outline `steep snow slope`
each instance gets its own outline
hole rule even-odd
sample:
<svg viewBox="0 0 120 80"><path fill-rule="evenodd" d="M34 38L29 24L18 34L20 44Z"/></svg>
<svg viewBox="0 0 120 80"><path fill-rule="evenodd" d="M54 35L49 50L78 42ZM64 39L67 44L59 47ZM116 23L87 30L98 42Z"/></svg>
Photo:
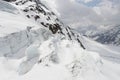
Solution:
<svg viewBox="0 0 120 80"><path fill-rule="evenodd" d="M7 6L8 8L7 4L8 5L14 8L12 5L8 4L9 3L3 4L3 3L1 0L0 3L1 4L3 5L0 5L2 7L4 7L0 9L0 54L1 52L0 56L4 55L5 56L9 56L6 54L9 54L10 55L15 53L19 51L19 48L23 48L27 46L28 44L29 46L30 41L28 37L29 33L28 29L31 25L31 27L34 26L37 28L39 26L35 24L30 22L29 20L20 14L18 10L17 11L16 7L14 11L13 9L9 7L8 9ZM11 10L12 12L9 11ZM21 53L20 55L22 55Z"/></svg>
<svg viewBox="0 0 120 80"><path fill-rule="evenodd" d="M65 39L74 40L78 41L79 45L85 49L83 45L80 41L80 37L79 35L72 32L71 28L70 28L66 26L57 18L55 14L46 8L42 3L34 1L28 0L18 0L18 1L10 3L5 2L1 1L0 2L3 5L0 5L2 7L0 11L1 22L0 23L1 27L0 28L1 30L0 35L0 50L1 56L12 57L16 58L23 57L24 55L25 48L37 40L41 43L46 40L53 36L57 35L57 36L61 35L61 38L59 39ZM17 45L18 43L19 45L19 46ZM19 54L22 53L23 53L23 54ZM6 49L8 50L5 50ZM18 55L20 56L17 56Z"/></svg>
<svg viewBox="0 0 120 80"><path fill-rule="evenodd" d="M54 40L52 37L51 39L46 41L39 47L39 51L41 63L37 61L36 64L33 64L35 60L34 56L28 60L29 59L26 59L28 55L25 56L25 58L18 60L14 59L10 59L0 58L0 70L1 70L0 74L4 76L0 76L1 79L4 80L40 80L38 79L47 80L119 80L120 78L120 68L119 70L120 64L114 63L101 58L98 54L99 53L84 50L75 42L71 42L67 40L63 40L61 41L55 40L56 41L56 46L53 44L51 44ZM21 66L22 63L27 60L28 63L23 66ZM96 44L95 48L96 47L100 47L98 48L101 49L103 48ZM25 73L20 75L20 74L17 73L21 73L21 72L25 72ZM92 45L91 41L87 42ZM33 56L35 52L36 54L36 51L33 51ZM28 70L32 65L32 69ZM50 53L53 52L53 51L58 53ZM42 49L46 48L46 51ZM33 49L32 47L30 50ZM26 73L26 71L27 71L29 72ZM52 46L47 46L50 45ZM54 54L54 58L53 56ZM58 49L55 49L56 48ZM5 74L7 75L4 75Z"/></svg>

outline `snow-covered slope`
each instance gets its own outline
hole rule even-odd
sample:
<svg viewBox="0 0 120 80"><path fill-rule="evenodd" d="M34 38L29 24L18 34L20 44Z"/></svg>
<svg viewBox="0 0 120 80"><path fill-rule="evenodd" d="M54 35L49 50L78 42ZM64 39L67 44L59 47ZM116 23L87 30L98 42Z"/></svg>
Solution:
<svg viewBox="0 0 120 80"><path fill-rule="evenodd" d="M120 78L120 68L119 70L120 64L116 63L120 61L119 56L119 51L112 50L107 47L103 45L88 39L82 36L76 32L76 31L65 25L57 18L57 16L38 0L19 0L15 1L13 0L13 2L7 3L9 2L0 1L1 6L0 13L0 21L1 19L0 26L1 24L0 30L1 28L0 35L0 80L54 80L119 80Z"/></svg>
<svg viewBox="0 0 120 80"><path fill-rule="evenodd" d="M0 70L1 70L0 74L2 75L0 78L3 80L40 80L38 79L47 80L119 80L120 78L120 68L119 70L120 65L113 61L112 62L102 58L97 54L100 53L100 55L102 51L97 51L98 48L94 48L94 51L97 50L94 53L90 47L94 42L94 47L99 47L100 50L102 50L106 48L102 46L104 45L97 45L100 43L97 43L90 40L85 39L85 42L88 43L87 46L89 50L87 51L82 49L78 44L79 43L73 42L72 43L68 40L64 40L60 41L56 40L53 38L51 38L51 39L44 42L38 49L34 51L34 47L35 48L32 44L30 48L28 48L27 52L24 58L22 59L12 59L0 58ZM36 54L35 54L38 50L40 55L39 61L40 60L38 63L37 59L38 61ZM52 44L52 42L54 43L55 40L57 44ZM110 53L108 52L113 52L109 50L106 52ZM105 53L105 52L104 50L103 53ZM32 57L29 56L33 55L32 56ZM30 55L29 53L30 50ZM45 49L47 50L44 50ZM51 53L52 52L54 53ZM56 52L58 53L55 53Z"/></svg>
<svg viewBox="0 0 120 80"><path fill-rule="evenodd" d="M38 25L35 24L30 22L29 20L22 15L20 13L18 9L11 5L5 2L0 1L0 5L1 3L0 8L1 6L0 13L0 56L9 56L11 55L12 57L12 54L16 54L20 49L21 48L20 54L21 53L19 56L21 55L22 57L23 53L22 55L23 51L23 48L29 45L30 43L30 38L28 38L29 36L29 30L28 32L29 27L37 26L36 27L37 29Z"/></svg>
<svg viewBox="0 0 120 80"><path fill-rule="evenodd" d="M57 36L61 35L61 38L59 39L65 38L70 40L74 40L78 41L83 48L85 48L84 47L80 41L80 39L79 35L71 31L69 27L65 26L64 25L56 16L56 15L45 7L42 3L33 1L25 0L18 0L18 1L10 3L5 2L1 1L0 2L2 8L0 10L0 21L1 19L0 26L1 26L0 29L0 52L2 57L3 55L9 57L21 57L24 55L25 48L37 40L41 43L42 42L48 39L51 37L56 35ZM24 54L20 54L20 53L22 53ZM17 56L19 54L21 55ZM15 54L17 53L17 55Z"/></svg>

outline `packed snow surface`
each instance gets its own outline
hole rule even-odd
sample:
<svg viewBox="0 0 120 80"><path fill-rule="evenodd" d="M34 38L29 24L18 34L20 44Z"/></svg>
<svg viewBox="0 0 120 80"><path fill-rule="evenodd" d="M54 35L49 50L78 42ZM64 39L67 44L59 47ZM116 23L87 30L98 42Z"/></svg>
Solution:
<svg viewBox="0 0 120 80"><path fill-rule="evenodd" d="M0 71L1 77L0 75L0 80L40 80L38 79L47 80L119 80L120 78L120 68L119 70L120 64L115 63L114 61L110 61L106 60L99 56L98 52L86 51L79 47L79 46L76 42L72 42L68 40L59 41L59 39L55 44L51 43L55 40L53 38L49 40L44 42L39 48L38 45L32 45L28 48L27 48L25 57L21 59L8 59L1 57L0 60ZM43 62L39 63L38 64L38 59L45 59ZM57 56L50 58L50 57L54 55L53 54ZM57 51L56 52L58 53L51 53L53 52ZM100 47L99 45L95 47ZM89 44L91 43L89 42L88 42ZM40 55L41 57L38 56ZM56 48L58 49L55 49Z"/></svg>

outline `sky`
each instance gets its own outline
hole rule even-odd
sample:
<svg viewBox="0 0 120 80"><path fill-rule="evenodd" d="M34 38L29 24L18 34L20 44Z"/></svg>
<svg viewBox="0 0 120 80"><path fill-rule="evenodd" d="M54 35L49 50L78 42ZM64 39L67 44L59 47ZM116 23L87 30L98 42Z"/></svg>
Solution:
<svg viewBox="0 0 120 80"><path fill-rule="evenodd" d="M72 27L90 26L93 25L93 26L110 25L120 25L120 0L40 0L44 3L49 6L50 9L55 12L60 19L66 24Z"/></svg>

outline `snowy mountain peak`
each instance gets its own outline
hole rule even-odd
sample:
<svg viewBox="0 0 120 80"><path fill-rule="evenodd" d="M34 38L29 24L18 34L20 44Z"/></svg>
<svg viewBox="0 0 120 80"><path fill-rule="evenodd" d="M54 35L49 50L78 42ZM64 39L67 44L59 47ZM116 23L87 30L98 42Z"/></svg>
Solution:
<svg viewBox="0 0 120 80"><path fill-rule="evenodd" d="M23 9L21 9L24 13L26 17L33 20L44 27L48 28L53 34L56 34L57 33L62 35L66 37L64 38L68 38L70 40L77 40L78 42L79 44L80 42L81 48L82 46L84 50L85 48L79 38L79 34L73 35L75 34L70 28L70 27L64 25L58 18L55 14L55 13L49 10L45 5L40 2L40 0L19 0L14 3L22 8Z"/></svg>
<svg viewBox="0 0 120 80"><path fill-rule="evenodd" d="M0 18L2 19L0 20L6 19L3 21L5 21L4 23L10 23L8 24L12 26L10 27L7 26L9 25L1 23L1 34L4 35L1 39L3 41L0 44L3 45L5 46L3 47L1 47L1 51L2 55L7 56L13 56L13 54L16 55L15 53L17 52L19 54L22 50L24 52L22 48L22 47L26 47L25 48L36 41L37 39L41 43L46 40L47 40L51 37L56 36L60 36L59 40L60 39L67 39L73 41L77 41L84 50L85 48L82 42L81 41L81 36L77 33L74 31L69 27L63 24L57 17L54 13L55 12L50 11L47 7L38 0L17 0L15 1L10 1L10 3L2 1L0 1L1 2L3 2L5 7L9 5L11 7L9 10L7 9L2 10L4 9L2 7L1 12L2 13L7 12L6 13L4 16L8 15L7 16L11 19L7 19L7 17ZM4 34L4 30L10 28L7 34ZM8 47L8 50L3 50L4 47ZM14 10L11 10L11 8L16 10L16 12L14 12ZM22 57L25 54L21 54ZM5 10L6 10L8 11L6 12ZM19 44L19 46L16 45ZM4 15L0 15L2 16ZM27 25L26 23L27 21ZM7 20L9 21L6 21ZM12 22L9 22L10 21ZM17 25L19 26L16 26ZM4 27L6 28L3 28Z"/></svg>

